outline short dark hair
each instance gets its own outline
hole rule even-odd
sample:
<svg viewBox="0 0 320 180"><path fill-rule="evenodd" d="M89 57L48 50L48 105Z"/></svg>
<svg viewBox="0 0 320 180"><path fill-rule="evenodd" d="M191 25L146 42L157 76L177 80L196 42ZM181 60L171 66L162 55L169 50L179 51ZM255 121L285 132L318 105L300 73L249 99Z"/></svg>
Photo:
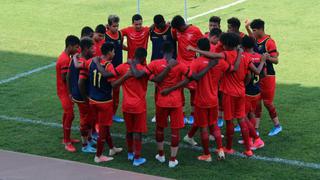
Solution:
<svg viewBox="0 0 320 180"><path fill-rule="evenodd" d="M109 15L108 18L108 25L112 25L112 23L119 23L120 19L117 15Z"/></svg>
<svg viewBox="0 0 320 180"><path fill-rule="evenodd" d="M163 53L169 53L173 52L173 50L174 48L172 43L168 41L165 41L162 45L162 49Z"/></svg>
<svg viewBox="0 0 320 180"><path fill-rule="evenodd" d="M220 37L221 33L222 35L222 30L218 28L215 28L211 29L211 30L209 34L209 37L215 36Z"/></svg>
<svg viewBox="0 0 320 180"><path fill-rule="evenodd" d="M92 35L94 31L93 30L91 27L87 26L86 26L82 28L81 33L81 37L86 37Z"/></svg>
<svg viewBox="0 0 320 180"><path fill-rule="evenodd" d="M241 41L241 43L242 47L250 49L254 47L255 45L255 39L252 37L250 37L246 35L246 36L243 37Z"/></svg>
<svg viewBox="0 0 320 180"><path fill-rule="evenodd" d="M65 41L65 45L66 49L68 46L73 46L81 44L80 43L80 41L78 37L73 35L70 35L66 37Z"/></svg>
<svg viewBox="0 0 320 180"><path fill-rule="evenodd" d="M147 52L145 48L141 47L140 47L136 49L135 52L135 58L141 59L146 58L147 54Z"/></svg>
<svg viewBox="0 0 320 180"><path fill-rule="evenodd" d="M263 20L259 19L254 19L250 24L251 29L264 29L265 22Z"/></svg>
<svg viewBox="0 0 320 180"><path fill-rule="evenodd" d="M228 47L233 48L237 47L240 43L240 36L238 34L232 33L224 33L220 36L220 40L222 44Z"/></svg>
<svg viewBox="0 0 320 180"><path fill-rule="evenodd" d="M85 37L81 39L80 42L80 46L82 50L88 48L88 49L92 47L93 45L93 40L92 39L88 37Z"/></svg>
<svg viewBox="0 0 320 180"><path fill-rule="evenodd" d="M110 52L114 50L114 46L113 43L109 42L104 43L101 47L101 51L103 55L106 55Z"/></svg>
<svg viewBox="0 0 320 180"><path fill-rule="evenodd" d="M143 19L141 15L140 14L136 14L132 16L132 23L134 23L134 21L138 21Z"/></svg>
<svg viewBox="0 0 320 180"><path fill-rule="evenodd" d="M156 15L155 15L153 19L154 23L154 24L158 25L164 23L165 23L165 21L164 17L160 14Z"/></svg>
<svg viewBox="0 0 320 180"><path fill-rule="evenodd" d="M180 27L185 25L186 24L184 18L182 16L178 15L174 16L171 22L171 26L176 29L178 29Z"/></svg>
<svg viewBox="0 0 320 180"><path fill-rule="evenodd" d="M97 33L105 34L106 32L106 27L102 24L100 24L96 26L95 31Z"/></svg>
<svg viewBox="0 0 320 180"><path fill-rule="evenodd" d="M227 20L228 25L229 24L234 28L239 29L241 25L241 23L239 19L235 17L233 17Z"/></svg>
<svg viewBox="0 0 320 180"><path fill-rule="evenodd" d="M209 22L217 23L220 24L221 20L221 18L217 16L212 16L211 18L210 16Z"/></svg>
<svg viewBox="0 0 320 180"><path fill-rule="evenodd" d="M210 43L208 39L209 38L202 38L200 39L199 39L197 43L197 47L201 50L205 51L209 51L210 49Z"/></svg>

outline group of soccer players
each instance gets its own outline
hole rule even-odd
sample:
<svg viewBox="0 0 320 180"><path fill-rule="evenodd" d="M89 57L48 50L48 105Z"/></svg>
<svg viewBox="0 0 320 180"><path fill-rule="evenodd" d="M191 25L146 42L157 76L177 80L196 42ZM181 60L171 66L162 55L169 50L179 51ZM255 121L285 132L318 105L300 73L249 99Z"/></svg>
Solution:
<svg viewBox="0 0 320 180"><path fill-rule="evenodd" d="M209 140L215 140L217 146L216 153L218 159L225 159L225 154L233 154L233 137L235 131L240 131L243 139L238 142L245 146L244 154L249 157L253 155L253 150L264 147L264 143L258 134L262 108L262 101L275 125L268 135L273 136L282 131L273 101L275 90L275 71L273 65L278 63L278 52L275 42L264 30L264 21L260 19L245 22L246 34L239 31L241 23L238 19L234 17L227 20L228 28L224 33L220 28L221 17L214 16L209 19L209 32L203 34L197 26L188 23L179 15L175 16L170 22L165 21L163 15L155 15L151 27L142 26L143 20L141 15L135 14L132 18L132 25L123 29L119 30L119 17L115 15L109 15L107 25L99 24L94 30L87 26L82 29L80 38L70 34L65 41L65 49L58 58L56 65L57 87L57 93L63 107L63 143L67 151L76 152L73 144L80 141L70 137L72 122L74 118L74 104L78 105L80 120L80 128L82 147L82 152L95 154L94 162L98 163L112 160L114 155L121 152L123 148L117 148L113 143L110 131L113 121L120 122L125 122L128 159L136 166L144 164L147 160L141 156L142 142L142 133L147 132L147 107L146 98L148 81L154 82L155 116L152 120L156 122L155 137L157 144L157 153L155 157L160 163L165 163L164 142L164 129L169 126L171 130L171 151L168 165L172 168L178 165L177 156L180 138L179 130L187 124L193 125L183 141L194 146L198 144L193 137L199 128L203 154L198 156L198 160L211 162L212 158L209 149ZM190 91L191 112L189 118L184 114L185 99L184 87ZM115 116L119 105L120 86L122 87L123 99L121 106L124 119ZM151 62L147 64L147 50L149 38L152 44ZM226 144L224 147L220 128L225 122L226 126ZM103 155L105 141L109 147L109 156ZM123 51L127 51L127 62L123 61ZM233 119L237 119L237 127L234 127Z"/></svg>

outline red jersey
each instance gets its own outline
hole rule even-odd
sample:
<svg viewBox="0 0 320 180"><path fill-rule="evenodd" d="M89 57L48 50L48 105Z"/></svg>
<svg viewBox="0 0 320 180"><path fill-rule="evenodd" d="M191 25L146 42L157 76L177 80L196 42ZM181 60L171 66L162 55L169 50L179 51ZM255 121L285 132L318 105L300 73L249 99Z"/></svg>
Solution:
<svg viewBox="0 0 320 180"><path fill-rule="evenodd" d="M121 30L122 34L127 37L128 55L128 59L134 59L134 55L136 48L142 47L146 49L147 49L148 44L149 32L149 27L141 27L143 28L139 31L137 31L133 28L135 27L130 26Z"/></svg>
<svg viewBox="0 0 320 180"><path fill-rule="evenodd" d="M98 42L94 41L94 45L93 46L94 50L93 57L100 56L102 55L101 48L102 46L105 42L105 40L102 40Z"/></svg>
<svg viewBox="0 0 320 180"><path fill-rule="evenodd" d="M68 96L68 90L66 82L64 82L62 78L62 74L66 73L68 72L71 59L69 55L64 51L63 51L58 58L56 64L56 78L57 94L59 97L62 96Z"/></svg>
<svg viewBox="0 0 320 180"><path fill-rule="evenodd" d="M139 113L146 112L147 107L146 106L146 95L148 83L148 77L144 77L138 79L134 77L130 77L130 78L124 81L122 85L123 95L122 107L122 111L128 113ZM127 62L123 64L119 65L116 69L119 75L118 77L122 77L124 75L130 70L130 66ZM138 70L144 70L144 66L140 64L136 64L138 65L136 66Z"/></svg>
<svg viewBox="0 0 320 180"><path fill-rule="evenodd" d="M230 96L241 97L245 96L245 79L247 73L248 73L250 62L251 64L251 60L249 57L242 55L240 64L238 70L234 72L226 72L223 77L220 86L220 90L224 93L230 95ZM233 51L224 51L225 56L225 60L228 64L233 65L234 65L237 55L237 51L235 50L231 50Z"/></svg>
<svg viewBox="0 0 320 180"><path fill-rule="evenodd" d="M169 94L165 96L161 95L161 91L167 88L171 87L175 85L186 77L191 77L192 74L189 68L185 65L179 62L177 65L172 68L162 82L156 84L157 88L157 100L156 105L160 107L181 107L182 105L182 97L181 88L173 91L169 93ZM149 75L151 74L156 75L160 74L167 66L168 64L166 59L160 59L158 60L153 61L145 68L145 72ZM149 77L152 78L152 76Z"/></svg>
<svg viewBox="0 0 320 180"><path fill-rule="evenodd" d="M219 82L222 77L224 72L226 72L230 67L230 65L223 60L220 60L218 64L210 69L201 79L197 82L196 91L194 102L196 106L203 108L210 108L214 107L218 105L218 88ZM194 73L198 73L208 66L210 59L207 58L202 56L193 61L191 65L191 71Z"/></svg>
<svg viewBox="0 0 320 180"><path fill-rule="evenodd" d="M199 39L203 38L203 35L198 27L191 25L189 25L187 29L183 32L176 31L176 36L178 43L178 51L177 60L189 66L194 58L195 58L196 53L192 51L188 51L186 48L190 45L194 47L197 47L197 43Z"/></svg>
<svg viewBox="0 0 320 180"><path fill-rule="evenodd" d="M257 43L259 44L266 40L268 38L269 38L265 45L266 51L267 52L272 56L276 56L279 55L278 50L277 52L277 47L275 41L269 36L271 35L266 35L260 39L257 39Z"/></svg>

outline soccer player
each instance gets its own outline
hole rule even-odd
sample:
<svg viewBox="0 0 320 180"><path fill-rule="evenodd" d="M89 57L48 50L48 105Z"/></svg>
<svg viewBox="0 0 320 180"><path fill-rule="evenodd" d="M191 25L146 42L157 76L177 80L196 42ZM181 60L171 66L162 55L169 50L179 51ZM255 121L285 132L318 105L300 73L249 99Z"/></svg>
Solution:
<svg viewBox="0 0 320 180"><path fill-rule="evenodd" d="M195 26L190 24L186 24L186 23L182 16L178 15L172 19L171 23L172 29L173 27L176 31L176 35L173 35L177 38L178 46L177 61L184 64L189 68L191 64L196 54L196 53L192 51L189 51L185 48L189 45L196 47L197 43L197 41L203 37L203 35L198 27ZM191 124L193 124L194 119L193 115L194 107L194 100L196 84L195 82L192 82L188 84L187 88L188 88L190 92L191 114L189 118L190 119L185 118L186 123ZM184 94L183 96L183 103L184 101ZM182 92L183 94L183 89Z"/></svg>
<svg viewBox="0 0 320 180"><path fill-rule="evenodd" d="M174 31L168 23L166 23L164 18L162 15L158 14L159 15L155 15L153 20L154 22L153 26L151 26L150 31L150 39L152 43L152 50L151 61L156 60L164 58L163 57L162 47L164 42L169 42L173 44L174 50L173 58L176 58L176 44L175 37L173 37ZM154 116L151 121L154 122L156 121L155 116ZM155 87L155 99L156 97L156 92L157 90L155 85Z"/></svg>
<svg viewBox="0 0 320 180"><path fill-rule="evenodd" d="M149 27L146 27L142 26L143 20L141 15L139 14L135 14L132 18L132 26L130 26L121 30L122 34L127 38L127 45L128 55L128 59L134 59L134 55L136 48L141 47L147 49L148 44L149 32ZM146 62L142 63L145 64L146 64Z"/></svg>
<svg viewBox="0 0 320 180"><path fill-rule="evenodd" d="M89 102L92 109L94 111L97 113L99 129L99 135L97 145L97 150L94 162L98 163L112 160L113 158L102 155L104 147L104 143L107 142L109 149L109 156L112 156L122 151L122 148L116 148L113 144L112 138L110 132L110 128L112 124L113 107L112 96L112 88L111 83L114 79L117 74L112 65L111 61L114 55L114 48L113 44L109 43L102 44L101 50L102 56L99 58L94 58L95 62L92 60L87 61L85 65L84 71L80 73L80 79L79 84L81 95L85 98L89 98ZM96 63L100 63L104 67L107 72L104 76L98 69ZM88 93L85 87L87 79L89 84Z"/></svg>
<svg viewBox="0 0 320 180"><path fill-rule="evenodd" d="M170 24L167 23L162 15L158 14L159 15L155 15L153 19L154 24L150 29L150 39L152 43L152 51L151 60L162 59L163 57L162 47L163 43L167 41L173 44L175 50L173 56L175 59L176 57L176 42L174 39L172 29L170 25Z"/></svg>
<svg viewBox="0 0 320 180"><path fill-rule="evenodd" d="M93 35L94 45L94 52L93 56L96 57L96 56L100 56L102 55L101 51L101 47L105 42L106 27L102 24L100 24L96 26L95 31Z"/></svg>
<svg viewBox="0 0 320 180"><path fill-rule="evenodd" d="M140 77L138 78L132 75L130 68L131 66L135 66L135 69L139 70L143 70L145 68L142 64L147 55L147 51L141 47L136 49L135 55L135 59L131 60L124 64L119 65L116 69L119 75L117 80L112 83L112 86L117 87L122 86L123 92L123 96L122 109L127 131L126 138L128 149L128 160L133 160L133 166L139 166L145 163L146 159L141 157L142 142L142 133L147 132L146 111L147 110L146 95L148 83L148 77L146 76Z"/></svg>
<svg viewBox="0 0 320 180"><path fill-rule="evenodd" d="M261 73L257 75L251 72L250 72L249 76L249 80L246 86L246 102L245 109L247 117L246 118L246 122L249 129L250 137L250 144L252 141L252 137L254 141L254 142L251 147L252 150L258 149L264 147L264 143L260 137L259 136L255 129L255 113L258 102L259 104L260 98L260 86L259 81L264 78L264 71L261 71ZM261 56L259 53L254 52L255 42L254 38L247 36L245 36L242 40L242 46L244 49L244 55L249 57L254 65L258 67L262 58L264 58L263 60L264 62L267 56L265 54Z"/></svg>
<svg viewBox="0 0 320 180"><path fill-rule="evenodd" d="M115 68L121 64L122 64L123 60L123 51L122 53L123 47L123 37L121 31L117 30L119 29L119 25L120 19L117 15L109 15L108 20L107 29L105 37L105 42L109 42L114 44L115 50L115 55L113 59L112 58L112 63L114 67ZM113 120L116 122L124 122L124 120L118 116L116 114L118 108L119 102L120 89L118 86L117 88L113 88L113 99L114 107L113 109L114 113Z"/></svg>
<svg viewBox="0 0 320 180"><path fill-rule="evenodd" d="M227 25L228 29L227 31L230 33L234 33L238 34L242 39L245 35L245 33L239 31L241 24L240 20L238 18L234 17L231 18L227 20L228 26Z"/></svg>
<svg viewBox="0 0 320 180"><path fill-rule="evenodd" d="M56 67L56 78L57 94L61 102L63 110L62 124L63 126L63 142L65 145L65 149L70 152L75 152L76 150L74 146L73 147L72 142L78 142L78 140L73 140L70 138L72 122L74 118L73 103L69 95L67 84L67 80L66 78L69 67L70 62L71 60L70 56L74 54L78 51L80 41L78 37L71 35L70 35L66 38L65 43L65 49L60 55L57 60Z"/></svg>
<svg viewBox="0 0 320 180"><path fill-rule="evenodd" d="M79 57L76 62L72 61L70 62L69 71L67 75L67 80L70 94L71 94L72 99L77 105L79 110L80 116L80 130L82 142L82 152L89 153L96 153L96 149L91 146L94 144L92 140L90 141L88 140L90 135L89 133L91 130L93 122L92 121L92 114L90 114L90 109L89 104L81 95L78 84L80 72L80 68L84 66L85 62L91 58L93 54L93 42L91 38L85 37L81 39L80 43L81 53Z"/></svg>
<svg viewBox="0 0 320 180"><path fill-rule="evenodd" d="M244 154L249 157L253 155L250 145L249 140L249 130L245 121L245 79L246 75L249 70L253 71L256 74L260 74L265 62L261 61L257 69L247 56L242 56L239 67L236 72L226 72L223 77L220 86L220 88L223 93L223 100L224 118L226 122L226 127L227 145L223 152L229 154L233 154L232 144L234 132L234 128L233 119L237 119L239 124L240 124L242 136L244 140L245 148ZM211 58L219 58L223 59L230 64L234 64L236 60L237 52L236 48L240 43L240 38L238 34L232 33L226 33L220 36L220 40L222 43L225 51L221 53L214 53L207 51L203 51L189 46L188 49L194 51Z"/></svg>
<svg viewBox="0 0 320 180"><path fill-rule="evenodd" d="M210 16L209 22L209 26L208 24L209 31L205 33L204 37L205 35L205 37L209 37L209 35L212 29L216 28L219 29L221 28L220 24L221 20L221 18L217 16L212 16L211 18Z"/></svg>
<svg viewBox="0 0 320 180"><path fill-rule="evenodd" d="M193 61L191 65L192 79L197 80L197 85L195 99L195 122L192 127L200 127L201 131L201 138L204 154L198 157L198 161L199 160L210 162L212 161L211 155L209 151L209 138L208 127L212 129L217 145L217 152L219 160L225 158L222 142L221 133L217 123L218 115L218 87L219 81L222 77L223 73L231 69L231 65L223 60L212 60L204 56L200 56ZM200 50L205 51L210 51L210 43L207 38L203 38L198 41L197 45ZM238 55L236 69L237 69L240 63L240 55ZM185 83L179 83L174 87L170 88L171 90L176 88ZM185 79L186 83L191 80Z"/></svg>
<svg viewBox="0 0 320 180"><path fill-rule="evenodd" d="M274 126L268 135L273 137L282 131L282 127L280 124L276 109L273 102L275 93L276 85L276 80L275 71L273 65L279 63L279 58L278 60L279 53L275 42L270 36L265 33L264 28L265 22L260 19L256 19L251 22L246 23L249 25L246 28L249 34L252 34L256 40L256 44L255 51L261 54L268 53L269 55L266 62L266 66L267 72L266 77L262 78L260 83L261 93L261 98L264 104L267 109L272 120L274 124ZM257 108L256 116L257 120L256 125L257 129L259 127L262 109L260 102ZM251 27L252 33L249 27Z"/></svg>

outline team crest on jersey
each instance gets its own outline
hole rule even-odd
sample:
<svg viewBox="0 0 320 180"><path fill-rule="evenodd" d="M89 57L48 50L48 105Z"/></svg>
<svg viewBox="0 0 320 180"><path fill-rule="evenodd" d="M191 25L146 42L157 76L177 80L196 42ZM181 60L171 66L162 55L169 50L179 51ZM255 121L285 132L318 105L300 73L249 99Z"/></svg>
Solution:
<svg viewBox="0 0 320 180"><path fill-rule="evenodd" d="M166 40L167 40L167 35L163 35L163 39Z"/></svg>

